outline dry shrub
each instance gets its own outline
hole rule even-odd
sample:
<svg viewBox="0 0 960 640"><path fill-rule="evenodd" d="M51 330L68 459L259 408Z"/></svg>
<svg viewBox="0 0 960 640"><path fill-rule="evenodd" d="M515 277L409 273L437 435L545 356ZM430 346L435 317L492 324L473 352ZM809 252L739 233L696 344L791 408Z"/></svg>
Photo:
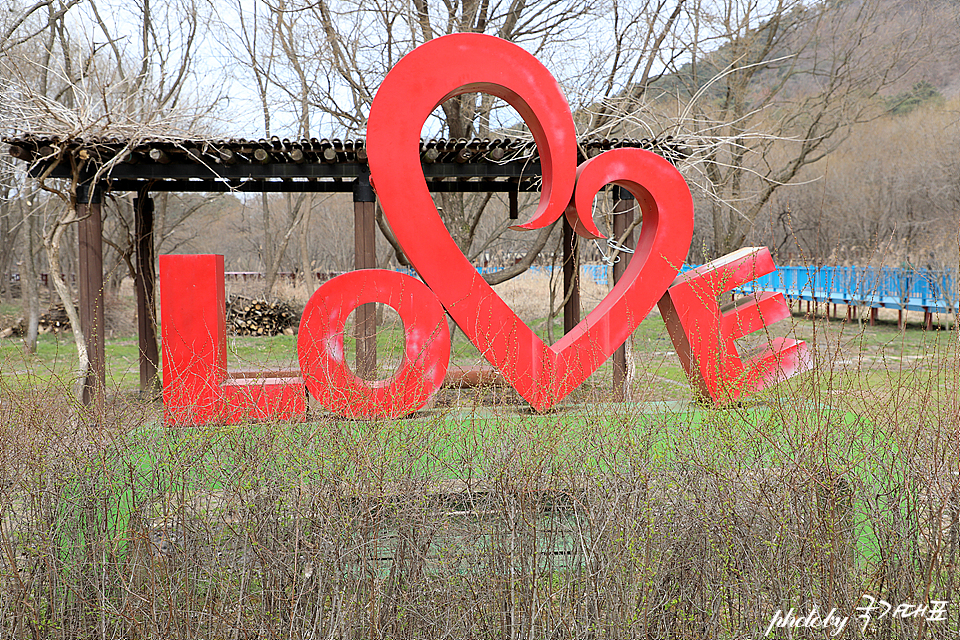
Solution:
<svg viewBox="0 0 960 640"><path fill-rule="evenodd" d="M14 399L4 394L1 561L0 632L4 637L318 637L463 638L756 637L777 609L837 608L852 615L862 593L910 602L948 598L956 577L956 452L942 449L947 432L897 439L895 456L888 440L868 441L857 457L823 446L832 436L799 437L832 429L839 439L867 437L868 422L845 423L815 409L800 417L779 412L644 415L636 408L590 408L536 418L493 411L482 418L435 412L417 420L361 423L323 419L302 425L274 424L174 429L159 426L155 411L137 405L113 406L76 428L61 400L46 394ZM956 631L956 622L927 625L927 637L946 637ZM886 633L911 637L916 625L894 623Z"/></svg>
<svg viewBox="0 0 960 640"><path fill-rule="evenodd" d="M116 290L106 290L105 313L106 333L107 337L136 335L138 328L136 293L134 282L131 278L124 278Z"/></svg>
<svg viewBox="0 0 960 640"><path fill-rule="evenodd" d="M301 281L294 282L287 278L282 278L277 281L274 286L274 296L279 299L299 307L304 307L315 289L310 287L305 283Z"/></svg>
<svg viewBox="0 0 960 640"><path fill-rule="evenodd" d="M816 343L816 371L781 385L752 404L719 411L683 406L676 412L641 404L582 404L539 416L505 407L484 410L438 409L407 420L356 422L315 415L308 423L169 428L162 425L157 407L120 399L77 415L64 384L0 391L0 637L450 638L760 638L777 610L857 612L863 593L896 604L951 600L958 586L960 431L957 358L951 350L894 377L887 392L866 398L867 387L824 385L835 372L828 345ZM886 638L948 638L960 629L957 609L951 605L949 621L874 620L866 636ZM793 637L825 637L820 630L796 629ZM846 636L858 634L861 621L851 617Z"/></svg>

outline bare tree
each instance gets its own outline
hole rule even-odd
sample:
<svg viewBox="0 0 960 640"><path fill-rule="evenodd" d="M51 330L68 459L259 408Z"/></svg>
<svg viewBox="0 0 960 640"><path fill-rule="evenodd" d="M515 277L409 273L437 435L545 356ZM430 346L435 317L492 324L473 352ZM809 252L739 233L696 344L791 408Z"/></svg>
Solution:
<svg viewBox="0 0 960 640"><path fill-rule="evenodd" d="M301 132L312 126L322 127L325 135L353 136L363 134L370 105L382 78L401 57L420 44L443 35L459 32L487 33L518 43L552 67L560 82L568 91L575 107L601 103L612 96L626 94L638 101L650 83L671 67L685 49L677 23L686 0L649 0L637 3L617 0L468 0L462 2L323 0L316 2L286 0L270 5L269 25L272 35L260 37L258 78L266 78ZM466 94L445 101L426 125L429 135L461 139L494 135L528 136L514 111L490 95ZM477 258L498 242L528 235L509 230L510 224L487 222L489 211L504 210L491 195L439 194L434 201L450 233L469 259ZM546 228L527 240L526 257L510 268L487 277L492 282L502 281L526 270L546 244L552 229ZM592 117L579 119L581 133L609 131L616 112L603 106ZM381 217L380 228L393 247L400 264L407 262ZM252 38L240 36L248 56ZM272 73L263 73L269 63Z"/></svg>
<svg viewBox="0 0 960 640"><path fill-rule="evenodd" d="M27 314L23 337L25 353L36 353L39 328L40 310L39 287L39 269L40 239L38 225L39 214L35 207L38 194L35 188L28 191L16 201L21 213L20 218L23 222L25 238L24 249L21 261L20 280L22 294L27 302Z"/></svg>
<svg viewBox="0 0 960 640"><path fill-rule="evenodd" d="M694 0L689 3L686 20L697 33L691 59L671 80L684 105L683 117L677 121L676 134L696 140L705 135L712 139L690 160L691 174L704 195L700 227L710 231L697 237L703 260L721 255L742 245L758 216L777 191L800 176L801 170L834 152L859 124L872 120L884 112L878 96L896 86L922 58L941 48L933 18L951 9L945 5L879 0L810 3L793 0L760 3L749 0Z"/></svg>
<svg viewBox="0 0 960 640"><path fill-rule="evenodd" d="M284 102L292 107L285 110L289 116L287 135L303 138L311 138L311 118L313 106L308 100L317 78L317 61L303 54L313 38L299 32L290 16L294 16L282 0L278 3L261 6L256 5L250 9L238 2L234 19L224 20L223 27L232 32L239 46L232 56L254 78L263 125L263 133L266 138L272 137L274 122L272 114L277 105ZM262 240L259 248L265 272L264 294L271 295L291 239L298 250L300 270L305 277L310 268L308 245L309 223L315 199L308 193L290 194L281 199L272 199L262 192L260 201L263 226ZM281 219L274 216L274 208L281 208L285 214ZM304 283L312 283L314 279L306 278Z"/></svg>
<svg viewBox="0 0 960 640"><path fill-rule="evenodd" d="M37 267L37 248L34 243L37 237L36 218L31 205L35 199L30 189L22 188L16 167L7 159L1 162L0 180L0 272L5 280L0 287L0 296L8 287L8 271L6 267L21 245L25 244L20 253L19 281L21 292L28 300L24 348L29 353L35 352L40 311L38 296ZM13 59L24 56L39 57L44 68L49 61L49 52L52 47L56 24L79 0L57 3L52 0L42 0L31 5L11 4L7 13L0 22L0 59ZM45 93L49 74L42 71L33 78ZM24 238L25 243L15 241L18 235ZM0 80L0 88L8 84Z"/></svg>
<svg viewBox="0 0 960 640"><path fill-rule="evenodd" d="M0 301L11 294L11 264L15 261L16 249L22 225L22 218L18 215L20 211L16 206L15 192L12 183L12 169L6 161L1 168L0 183L0 276L3 280L0 284Z"/></svg>
<svg viewBox="0 0 960 640"><path fill-rule="evenodd" d="M10 4L9 11L13 13L11 18L2 24L0 36L0 54L11 54L17 48L37 38L42 37L57 29L66 15L80 0L40 0L31 5L25 5ZM46 16L42 15L46 8Z"/></svg>
<svg viewBox="0 0 960 640"><path fill-rule="evenodd" d="M801 254L809 260L846 264L895 266L903 262L930 269L954 268L957 248L954 242L960 191L955 150L960 149L960 125L955 114L957 100L943 102L932 100L908 113L893 113L861 126L829 156L819 163L805 168L798 177L803 184L779 191L758 219L749 241L766 241L781 253L781 259L795 259ZM891 161L891 148L896 150L898 161Z"/></svg>
<svg viewBox="0 0 960 640"><path fill-rule="evenodd" d="M116 138L126 141L126 152L148 137L162 136L178 140L197 136L202 129L200 123L211 106L184 101L183 92L192 71L197 34L205 19L195 4L162 5L161 21L148 1L136 7L141 36L135 47L124 47L130 41L108 18L122 20L114 9L108 14L93 0L88 4L101 39L106 39L106 45L84 44L74 40L75 33L66 22L66 4L44 4L48 9L47 19L31 43L42 41L43 46L30 49L19 48L15 55L9 51L2 60L4 81L0 128L13 134L49 137L66 143L81 138L94 146L99 139ZM60 279L62 243L67 232L78 220L75 195L82 176L95 182L123 158L124 152L105 164L95 164L97 154L95 149L79 159L70 158L73 178L65 185L57 185L40 175L37 185L54 199L44 199L43 244L53 283L71 321L78 350L78 398L89 367L87 346L69 287ZM42 160L62 155L64 146L53 146ZM127 250L117 245L118 254Z"/></svg>

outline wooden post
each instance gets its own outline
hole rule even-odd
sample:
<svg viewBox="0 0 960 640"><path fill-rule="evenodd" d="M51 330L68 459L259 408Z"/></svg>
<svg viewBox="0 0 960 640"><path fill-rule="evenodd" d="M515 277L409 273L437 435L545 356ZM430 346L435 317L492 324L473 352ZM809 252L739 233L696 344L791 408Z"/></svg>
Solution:
<svg viewBox="0 0 960 640"><path fill-rule="evenodd" d="M904 314L903 309L898 309L898 330L903 331L905 327Z"/></svg>
<svg viewBox="0 0 960 640"><path fill-rule="evenodd" d="M154 222L154 201L146 192L142 192L134 201L135 225L137 243L135 280L137 305L140 377L140 389L142 394L151 394L158 389L157 371L159 356L156 334L155 309L155 283L156 279L153 238Z"/></svg>
<svg viewBox="0 0 960 640"><path fill-rule="evenodd" d="M563 269L564 297L569 293L569 297L564 304L564 334L569 333L580 321L579 263L578 253L579 239L564 215L562 223L563 227Z"/></svg>
<svg viewBox="0 0 960 640"><path fill-rule="evenodd" d="M105 366L103 274L101 202L101 191L99 187L84 183L77 186L77 200L79 255L79 308L80 321L89 354L89 370L83 386L82 400L85 405L93 401L102 405L105 392Z"/></svg>
<svg viewBox="0 0 960 640"><path fill-rule="evenodd" d="M932 331L933 329L933 313L929 311L924 311L924 326L925 330Z"/></svg>
<svg viewBox="0 0 960 640"><path fill-rule="evenodd" d="M613 211L613 234L615 240L628 248L633 248L634 244L632 230L626 238L621 239L629 226L633 223L635 200L630 192L618 186L614 186L613 191L614 204ZM627 399L626 386L627 373L626 344L617 348L613 356L613 395L615 401L621 402ZM632 254L621 252L619 256L619 261L613 265L613 280L614 286L619 281L626 269Z"/></svg>
<svg viewBox="0 0 960 640"><path fill-rule="evenodd" d="M359 175L354 183L353 195L355 218L355 269L363 269L376 268L376 246L375 195L370 184L368 171ZM376 303L368 303L357 308L355 318L356 354L356 376L367 379L373 379L377 367L376 348Z"/></svg>
<svg viewBox="0 0 960 640"><path fill-rule="evenodd" d="M869 314L869 325L874 326L878 319L878 308L871 306Z"/></svg>

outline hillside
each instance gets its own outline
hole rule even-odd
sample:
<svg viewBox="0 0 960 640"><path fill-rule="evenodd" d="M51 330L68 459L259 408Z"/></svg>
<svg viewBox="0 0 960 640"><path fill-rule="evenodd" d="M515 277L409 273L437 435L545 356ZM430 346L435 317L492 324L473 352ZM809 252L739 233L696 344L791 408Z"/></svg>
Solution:
<svg viewBox="0 0 960 640"><path fill-rule="evenodd" d="M948 98L960 93L960 23L958 16L960 4L955 0L841 0L841 16L822 14L825 4L819 3L802 10L793 11L748 29L746 22L733 34L720 38L719 47L705 47L675 72L664 75L654 85L655 89L688 99L706 86L709 96L721 98L728 83L715 79L737 66L757 65L750 77L750 92L756 100L766 96L788 77L787 95L801 95L816 89L824 71L843 53L847 40L856 37L869 43L869 61L876 64L875 74L886 76L883 96L887 98L908 92L918 83L926 82ZM860 33L835 26L837 21L871 20L871 32Z"/></svg>

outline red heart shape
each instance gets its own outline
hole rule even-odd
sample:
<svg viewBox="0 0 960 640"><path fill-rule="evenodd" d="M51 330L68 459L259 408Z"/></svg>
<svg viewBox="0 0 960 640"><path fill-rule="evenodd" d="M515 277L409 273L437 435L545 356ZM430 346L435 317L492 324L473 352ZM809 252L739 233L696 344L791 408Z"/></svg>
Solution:
<svg viewBox="0 0 960 640"><path fill-rule="evenodd" d="M406 56L388 73L373 102L368 123L367 140L368 163L381 205L396 237L412 264L470 340L533 407L542 412L561 400L593 373L641 323L676 276L687 254L693 233L693 203L686 182L673 166L655 154L636 149L618 149L601 154L576 168L576 135L570 110L553 76L531 55L507 41L479 34L457 34L430 41ZM422 173L418 148L422 127L432 111L446 99L468 92L486 92L506 100L523 118L536 140L543 174L541 202L532 219L522 228L537 228L552 223L572 204L583 231L593 227L589 214L594 196L604 185L614 183L627 189L636 197L644 219L635 253L622 279L592 313L553 346L546 345L499 297L457 247L436 210Z"/></svg>

